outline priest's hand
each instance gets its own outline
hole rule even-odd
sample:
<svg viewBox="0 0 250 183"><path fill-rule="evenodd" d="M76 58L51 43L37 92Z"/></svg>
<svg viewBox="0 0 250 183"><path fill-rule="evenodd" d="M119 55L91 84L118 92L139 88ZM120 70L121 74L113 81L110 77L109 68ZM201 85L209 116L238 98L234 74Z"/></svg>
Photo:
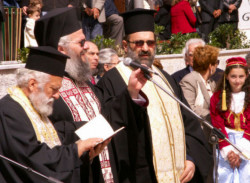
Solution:
<svg viewBox="0 0 250 183"><path fill-rule="evenodd" d="M193 178L195 170L195 166L193 162L188 160L186 160L185 165L184 171L181 176L180 179L181 183L185 183L188 182Z"/></svg>
<svg viewBox="0 0 250 183"><path fill-rule="evenodd" d="M80 140L76 141L76 142L78 149L78 156L81 157L83 153L87 151L91 151L91 149L93 149L96 145L97 144L103 141L102 140L101 138L90 138L85 140ZM99 146L98 144L97 146Z"/></svg>
<svg viewBox="0 0 250 183"><path fill-rule="evenodd" d="M146 84L147 80L144 75L144 73L140 70L142 69L139 69L132 71L132 75L131 73L128 83L128 88L127 88L132 99L138 99L139 93L139 92L143 87Z"/></svg>
<svg viewBox="0 0 250 183"><path fill-rule="evenodd" d="M112 138L108 139L105 141L101 143L90 149L89 156L90 160L91 160L95 157L101 153L111 140L111 139Z"/></svg>

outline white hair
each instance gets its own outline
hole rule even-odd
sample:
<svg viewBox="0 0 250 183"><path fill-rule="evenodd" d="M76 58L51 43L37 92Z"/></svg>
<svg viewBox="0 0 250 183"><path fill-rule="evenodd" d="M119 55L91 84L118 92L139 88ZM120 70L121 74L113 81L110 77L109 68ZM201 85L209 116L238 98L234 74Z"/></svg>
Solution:
<svg viewBox="0 0 250 183"><path fill-rule="evenodd" d="M200 46L205 46L205 41L201 40L203 39L197 38L192 38L190 39L186 42L185 47L184 46L182 53L185 61L186 59L186 54L187 56L189 51L188 48L189 50L189 45L194 44L198 44L198 43L202 45Z"/></svg>
<svg viewBox="0 0 250 183"><path fill-rule="evenodd" d="M101 49L99 53L99 62L100 64L104 64L111 63L112 59L112 56L117 55L117 53L114 49L108 48L103 48L105 49Z"/></svg>
<svg viewBox="0 0 250 183"><path fill-rule="evenodd" d="M59 39L58 46L67 47L68 47L68 43L72 40L71 39L69 35L66 35L64 36Z"/></svg>
<svg viewBox="0 0 250 183"><path fill-rule="evenodd" d="M17 81L17 85L21 88L28 87L28 83L30 79L34 79L38 82L39 88L41 88L49 81L49 77L50 75L46 73L34 70L26 69L27 68L22 68L18 70L16 77Z"/></svg>

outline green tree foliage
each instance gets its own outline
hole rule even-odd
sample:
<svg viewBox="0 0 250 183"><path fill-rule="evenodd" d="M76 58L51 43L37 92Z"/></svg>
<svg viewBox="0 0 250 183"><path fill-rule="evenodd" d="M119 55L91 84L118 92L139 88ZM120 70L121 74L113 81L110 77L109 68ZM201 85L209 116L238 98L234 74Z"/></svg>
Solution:
<svg viewBox="0 0 250 183"><path fill-rule="evenodd" d="M210 40L208 44L214 46L219 47L217 48L236 49L248 48L250 47L250 43L247 39L247 37L245 33L235 29L235 26L232 24L223 24L219 26L214 30L214 31L209 34L209 40Z"/></svg>

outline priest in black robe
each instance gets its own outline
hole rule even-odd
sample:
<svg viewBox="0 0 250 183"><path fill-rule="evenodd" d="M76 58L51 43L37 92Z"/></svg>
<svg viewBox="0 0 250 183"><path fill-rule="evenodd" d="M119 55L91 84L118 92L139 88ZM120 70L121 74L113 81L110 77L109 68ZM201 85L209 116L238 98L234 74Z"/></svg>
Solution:
<svg viewBox="0 0 250 183"><path fill-rule="evenodd" d="M103 90L102 112L115 130L123 126L127 128L113 138L111 143L117 167L119 182L135 182L139 183L148 182L177 182L182 181L201 182L205 182L212 164L212 154L206 141L198 121L193 118L191 114L176 103L168 96L154 85L148 81L137 96L137 98L133 98L129 90L128 83L129 74L133 73L131 68L126 67L123 63L121 63L105 74L102 79L98 82L98 86ZM147 65L164 78L168 86L163 86L187 105L188 105L178 84L173 80L169 74L152 66L153 58L154 60L155 43L153 14L154 12L150 10L140 10L137 9L123 14L126 37L123 43L128 56L138 63ZM158 79L154 75L153 79ZM181 151L183 154L177 154ZM170 165L172 167L164 168ZM180 125L184 124L184 128ZM144 93L148 94L145 97ZM168 156L171 157L168 161ZM184 143L180 141L183 139Z"/></svg>
<svg viewBox="0 0 250 183"><path fill-rule="evenodd" d="M108 142L107 140L104 144L95 145L103 139L95 138L84 140L80 140L75 143L63 145L56 130L47 116L51 114L53 109L53 101L59 98L59 90L64 72L67 56L59 52L55 48L44 46L43 47L31 48L25 68L18 71L17 78L17 86L10 87L6 96L0 100L0 153L5 156L46 176L60 180L66 183L81 183L80 166L88 166L90 160L101 152ZM0 160L0 180L4 182L26 183L31 182L48 182L45 178L18 167L5 160Z"/></svg>
<svg viewBox="0 0 250 183"><path fill-rule="evenodd" d="M75 9L64 8L62 9L54 10L44 16L37 21L35 27L35 36L39 46L49 45L54 47L70 57L67 61L65 72L62 83L62 86L59 91L60 95L59 99L54 103L53 112L50 118L58 132L63 138L63 143L67 145L75 142L78 138L75 133L76 130L85 123L90 121L99 114L100 114L101 106L99 99L102 95L101 90L95 89L90 81L91 75L91 71L86 57L85 59L85 52L89 47L78 21L77 18ZM115 166L112 156L112 149L107 147L99 156L95 158L91 164L92 172L90 172L90 180L85 179L85 182L91 181L94 182L117 182L116 173L113 169ZM65 121L71 121L71 123L65 123ZM67 14L63 12L67 10Z"/></svg>

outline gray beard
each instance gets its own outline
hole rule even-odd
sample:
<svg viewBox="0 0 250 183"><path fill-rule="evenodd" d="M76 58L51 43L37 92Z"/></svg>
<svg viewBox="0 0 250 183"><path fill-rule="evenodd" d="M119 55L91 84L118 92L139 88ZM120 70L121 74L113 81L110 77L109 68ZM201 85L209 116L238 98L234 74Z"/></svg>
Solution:
<svg viewBox="0 0 250 183"><path fill-rule="evenodd" d="M153 63L154 59L154 56L156 55L149 53L151 52L148 52L149 56L149 58L147 59L140 59L139 57L140 54L144 53L142 51L138 53L139 55L138 55L129 47L131 46L128 46L127 51L127 56L129 57L134 61L140 64L144 64L148 66L149 67L151 67Z"/></svg>
<svg viewBox="0 0 250 183"><path fill-rule="evenodd" d="M81 60L81 56L79 56L72 51L70 49L69 52L70 59L67 60L65 71L76 81L82 83L80 82L84 82L88 81L91 76L91 72L89 64L86 60L86 62L84 62ZM83 54L82 52L81 55Z"/></svg>
<svg viewBox="0 0 250 183"><path fill-rule="evenodd" d="M52 114L53 110L53 108L54 98L49 99L43 91L39 91L38 93L31 93L28 97L32 105L39 114L46 117Z"/></svg>

